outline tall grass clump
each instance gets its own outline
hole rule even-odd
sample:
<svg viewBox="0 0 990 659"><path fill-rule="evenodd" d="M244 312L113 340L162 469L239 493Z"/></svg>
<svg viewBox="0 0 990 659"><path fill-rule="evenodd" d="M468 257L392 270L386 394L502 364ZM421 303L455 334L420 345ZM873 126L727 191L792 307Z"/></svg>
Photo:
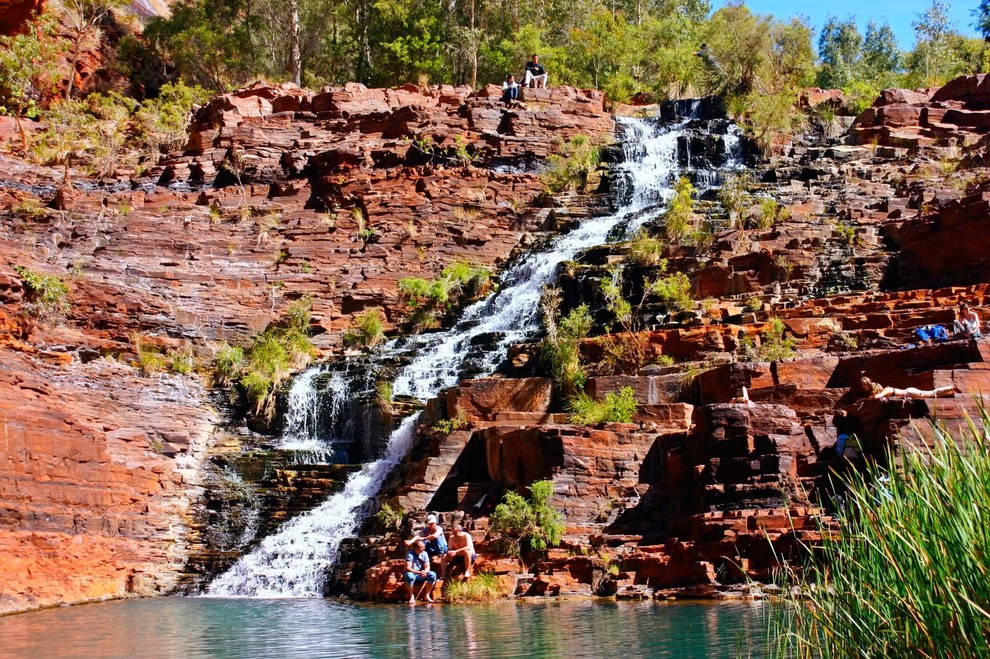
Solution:
<svg viewBox="0 0 990 659"><path fill-rule="evenodd" d="M443 598L445 602L453 603L476 602L483 602L497 599L502 595L498 575L491 573L477 573L472 578L464 580L445 580L443 586Z"/></svg>
<svg viewBox="0 0 990 659"><path fill-rule="evenodd" d="M302 298L290 306L279 320L255 338L254 342L236 366L236 354L229 355L231 363L226 366L238 369L237 379L247 397L252 412L255 416L270 420L274 416L277 390L293 373L308 364L313 355L313 347L309 337L309 326L311 303L310 298Z"/></svg>
<svg viewBox="0 0 990 659"><path fill-rule="evenodd" d="M373 347L385 340L384 326L386 321L384 312L378 307L372 307L354 316L353 327L345 331L342 337L344 345L350 347L359 347L368 348Z"/></svg>
<svg viewBox="0 0 990 659"><path fill-rule="evenodd" d="M448 312L454 304L476 300L493 290L492 271L487 267L458 261L454 261L443 268L439 277L432 280L414 277L401 279L398 283L401 299L406 308L406 312L410 323L415 330L431 329L438 324L438 318Z"/></svg>
<svg viewBox="0 0 990 659"><path fill-rule="evenodd" d="M906 447L899 458L890 457L890 473L875 465L844 478L847 487L845 511L837 517L837 532L826 534L817 553L822 560L811 565L797 582L799 593L770 620L778 657L990 657L990 482L990 415L981 407L979 420L955 437L935 422L931 452Z"/></svg>
<svg viewBox="0 0 990 659"><path fill-rule="evenodd" d="M629 260L638 265L645 266L654 266L662 262L667 248L667 244L664 240L653 237L644 229L640 228L634 236L629 246Z"/></svg>

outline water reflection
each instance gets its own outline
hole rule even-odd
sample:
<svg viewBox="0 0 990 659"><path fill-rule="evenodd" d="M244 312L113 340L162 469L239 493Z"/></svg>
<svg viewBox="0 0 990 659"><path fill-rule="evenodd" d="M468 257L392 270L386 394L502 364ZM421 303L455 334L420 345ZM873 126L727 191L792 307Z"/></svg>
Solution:
<svg viewBox="0 0 990 659"><path fill-rule="evenodd" d="M165 657L410 657L731 657L763 654L764 607L756 604L669 604L577 601L499 603L487 605L383 606L358 605L317 599L281 600L166 599L87 605L0 618L3 657Z"/></svg>

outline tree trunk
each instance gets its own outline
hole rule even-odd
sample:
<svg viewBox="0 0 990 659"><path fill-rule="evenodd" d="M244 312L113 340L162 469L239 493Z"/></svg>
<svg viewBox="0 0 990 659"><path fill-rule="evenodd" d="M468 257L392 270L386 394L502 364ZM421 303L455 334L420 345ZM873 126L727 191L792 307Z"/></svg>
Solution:
<svg viewBox="0 0 990 659"><path fill-rule="evenodd" d="M79 58L79 35L77 35L73 47L65 95L65 99L70 101L74 83L74 79Z"/></svg>
<svg viewBox="0 0 990 659"><path fill-rule="evenodd" d="M16 109L15 120L23 151L25 155L27 154L28 144L26 134L22 124L22 119L23 103L19 102Z"/></svg>
<svg viewBox="0 0 990 659"><path fill-rule="evenodd" d="M471 55L471 73L470 84L472 89L476 89L477 85L478 57L478 53L479 47L477 35L475 31L475 0L470 0L470 23L471 45L472 52Z"/></svg>
<svg viewBox="0 0 990 659"><path fill-rule="evenodd" d="M291 51L290 60L290 67L293 78L295 84L301 86L301 73L302 68L299 37L299 27L298 0L290 0L289 4L290 12Z"/></svg>

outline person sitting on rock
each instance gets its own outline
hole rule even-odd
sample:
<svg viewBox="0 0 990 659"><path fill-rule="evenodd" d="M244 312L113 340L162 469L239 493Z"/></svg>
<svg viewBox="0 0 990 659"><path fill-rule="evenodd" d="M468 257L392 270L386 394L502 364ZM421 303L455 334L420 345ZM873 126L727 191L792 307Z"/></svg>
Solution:
<svg viewBox="0 0 990 659"><path fill-rule="evenodd" d="M733 397L730 401L730 403L743 404L752 406L753 404L749 396L748 392L747 387L743 386L741 389L741 396Z"/></svg>
<svg viewBox="0 0 990 659"><path fill-rule="evenodd" d="M427 518L427 524L415 537L404 541L407 547L412 546L416 541L424 541L426 551L430 557L439 561L446 554L448 545L443 530L437 523L437 516L431 513Z"/></svg>
<svg viewBox="0 0 990 659"><path fill-rule="evenodd" d="M416 540L412 549L406 554L405 580L410 592L409 604L414 604L421 595L427 602L433 602L431 594L438 578L436 573L430 569L430 559L423 540ZM415 587L420 584L418 593Z"/></svg>
<svg viewBox="0 0 990 659"><path fill-rule="evenodd" d="M533 54L530 62L526 63L525 68L525 76L523 85L532 88L546 88L548 81L548 74L544 66L539 63L539 58L537 54Z"/></svg>
<svg viewBox="0 0 990 659"><path fill-rule="evenodd" d="M519 86L515 80L514 75L509 74L502 86L502 101L508 105L512 105L513 103L517 103L519 92Z"/></svg>
<svg viewBox="0 0 990 659"><path fill-rule="evenodd" d="M868 398L877 399L892 397L921 398L936 398L952 396L960 391L954 384L936 388L932 390L921 390L913 387L909 387L905 389L900 389L889 386L885 387L873 382L870 378L863 376L860 382L861 387L864 393Z"/></svg>
<svg viewBox="0 0 990 659"><path fill-rule="evenodd" d="M471 534L464 530L462 524L455 521L452 525L452 532L448 550L441 560L441 578L445 578L448 567L452 567L451 562L455 561L462 556L465 570L464 575L465 579L471 578L471 566L477 558Z"/></svg>
<svg viewBox="0 0 990 659"><path fill-rule="evenodd" d="M967 303L963 302L959 306L956 318L953 323L953 331L956 338L981 338L980 320L977 314L970 307Z"/></svg>

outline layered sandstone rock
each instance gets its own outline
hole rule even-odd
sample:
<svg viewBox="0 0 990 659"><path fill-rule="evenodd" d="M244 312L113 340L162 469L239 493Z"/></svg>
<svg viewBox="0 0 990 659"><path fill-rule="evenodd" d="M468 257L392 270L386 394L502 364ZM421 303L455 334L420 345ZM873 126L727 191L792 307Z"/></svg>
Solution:
<svg viewBox="0 0 990 659"><path fill-rule="evenodd" d="M5 350L0 371L0 415L3 425L0 465L0 545L5 575L0 614L54 604L132 595L162 594L170 590L186 557L186 520L191 504L201 493L200 464L218 419L208 403L205 389L196 381L178 382L176 375L150 380L138 377L131 367L106 359L60 366L46 365L38 359Z"/></svg>

